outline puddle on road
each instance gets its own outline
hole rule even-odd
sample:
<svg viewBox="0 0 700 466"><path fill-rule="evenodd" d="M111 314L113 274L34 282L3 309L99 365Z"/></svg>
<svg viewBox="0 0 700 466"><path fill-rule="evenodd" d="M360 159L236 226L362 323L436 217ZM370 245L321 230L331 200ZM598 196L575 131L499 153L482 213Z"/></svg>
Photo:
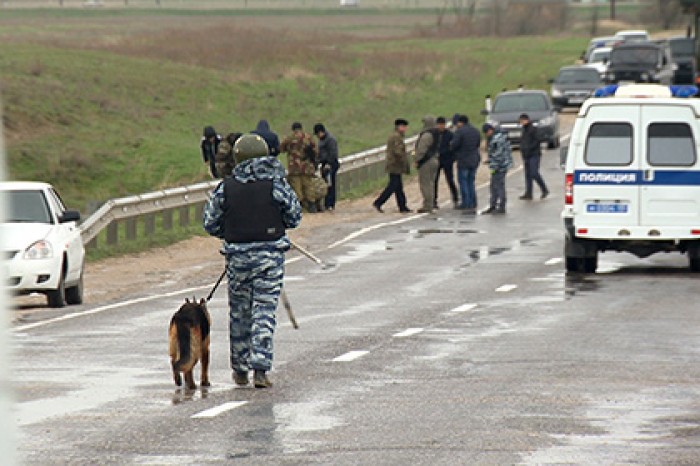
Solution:
<svg viewBox="0 0 700 466"><path fill-rule="evenodd" d="M470 262L463 264L459 268L465 268L475 264L480 260L484 260L490 257L498 256L507 252L517 251L526 246L535 246L539 244L533 239L519 239L511 242L509 246L496 247L494 246L482 246L477 249L473 249L468 252L468 255Z"/></svg>
<svg viewBox="0 0 700 466"><path fill-rule="evenodd" d="M362 260L377 252L388 250L387 242L383 240L379 241L374 241L362 243L355 246L353 250L343 255L336 258L335 264L348 264Z"/></svg>

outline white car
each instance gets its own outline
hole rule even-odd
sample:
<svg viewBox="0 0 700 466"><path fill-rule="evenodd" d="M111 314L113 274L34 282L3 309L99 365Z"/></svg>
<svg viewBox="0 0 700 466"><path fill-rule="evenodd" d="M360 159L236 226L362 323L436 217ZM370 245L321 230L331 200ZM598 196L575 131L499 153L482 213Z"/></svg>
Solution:
<svg viewBox="0 0 700 466"><path fill-rule="evenodd" d="M615 38L623 42L645 41L649 41L650 37L649 33L645 30L622 30L615 33Z"/></svg>
<svg viewBox="0 0 700 466"><path fill-rule="evenodd" d="M60 197L50 184L37 182L0 182L0 194L4 199L7 210L7 216L0 225L0 246L3 255L7 288L11 293L18 294L42 293L46 295L50 307L62 307L68 304L81 304L83 299L83 274L85 253L80 230L77 225L80 215L77 211L66 209Z"/></svg>
<svg viewBox="0 0 700 466"><path fill-rule="evenodd" d="M587 62L587 66L591 67L597 70L602 77L604 77L607 71L611 53L612 49L611 47L599 47L591 52Z"/></svg>

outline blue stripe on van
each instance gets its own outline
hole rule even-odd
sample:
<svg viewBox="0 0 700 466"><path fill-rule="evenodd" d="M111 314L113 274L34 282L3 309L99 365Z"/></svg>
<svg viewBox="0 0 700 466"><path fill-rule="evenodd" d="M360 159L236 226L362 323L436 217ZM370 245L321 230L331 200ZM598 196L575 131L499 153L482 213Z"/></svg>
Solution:
<svg viewBox="0 0 700 466"><path fill-rule="evenodd" d="M700 185L700 171L694 170L654 170L654 179L648 181L644 180L643 171L639 170L578 170L574 172L574 184L585 185L645 185L674 186L696 186Z"/></svg>

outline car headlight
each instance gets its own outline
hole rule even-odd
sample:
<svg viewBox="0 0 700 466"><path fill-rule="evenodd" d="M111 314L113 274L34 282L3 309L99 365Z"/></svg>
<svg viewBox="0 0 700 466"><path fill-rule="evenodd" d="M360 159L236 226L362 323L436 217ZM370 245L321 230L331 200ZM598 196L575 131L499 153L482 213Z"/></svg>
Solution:
<svg viewBox="0 0 700 466"><path fill-rule="evenodd" d="M500 123L498 121L490 119L487 119L485 123L494 127L496 127L500 126Z"/></svg>
<svg viewBox="0 0 700 466"><path fill-rule="evenodd" d="M554 88L552 88L551 92L551 96L557 98L558 98L562 96L562 92L558 89Z"/></svg>
<svg viewBox="0 0 700 466"><path fill-rule="evenodd" d="M648 73L644 72L645 73L641 73L640 77L642 81L649 81L649 77L650 77Z"/></svg>
<svg viewBox="0 0 700 466"><path fill-rule="evenodd" d="M611 72L607 73L607 79L611 81L613 81L617 78L616 77L614 72Z"/></svg>
<svg viewBox="0 0 700 466"><path fill-rule="evenodd" d="M26 249L22 258L31 260L36 259L47 259L53 257L53 249L51 245L48 241L43 240L39 240L34 243Z"/></svg>
<svg viewBox="0 0 700 466"><path fill-rule="evenodd" d="M555 120L553 116L550 116L539 120L538 125L541 126L550 126L554 124Z"/></svg>

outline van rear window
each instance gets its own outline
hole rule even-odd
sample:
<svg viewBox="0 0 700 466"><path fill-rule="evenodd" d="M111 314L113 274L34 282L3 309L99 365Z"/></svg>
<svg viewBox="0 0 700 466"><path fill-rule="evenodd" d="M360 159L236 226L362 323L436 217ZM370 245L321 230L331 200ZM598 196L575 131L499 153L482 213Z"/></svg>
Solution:
<svg viewBox="0 0 700 466"><path fill-rule="evenodd" d="M585 160L588 165L607 165L624 166L632 163L632 128L630 124L626 123L595 123L590 127L586 143Z"/></svg>
<svg viewBox="0 0 700 466"><path fill-rule="evenodd" d="M690 166L694 165L696 161L695 144L691 129L686 123L654 123L649 125L647 132L648 134L648 161L651 166Z"/></svg>

